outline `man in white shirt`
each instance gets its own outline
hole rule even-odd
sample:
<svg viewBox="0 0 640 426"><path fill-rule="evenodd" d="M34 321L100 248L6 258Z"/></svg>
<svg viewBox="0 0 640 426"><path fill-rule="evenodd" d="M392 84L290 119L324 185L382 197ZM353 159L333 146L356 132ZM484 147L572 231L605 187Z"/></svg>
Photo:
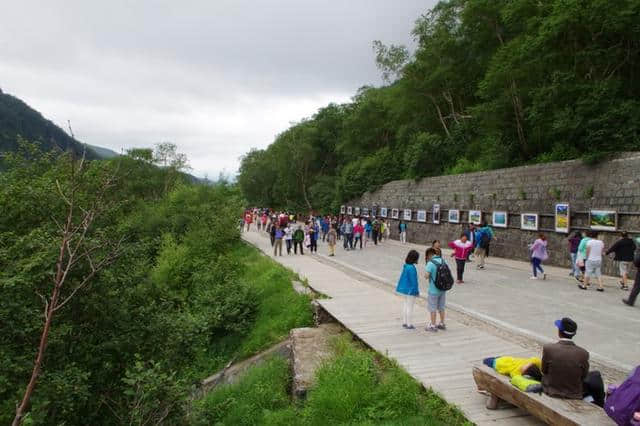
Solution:
<svg viewBox="0 0 640 426"><path fill-rule="evenodd" d="M587 288L590 284L590 278L597 278L598 282L598 287L597 291L603 292L604 290L601 272L602 260L602 256L604 249L604 245L603 241L599 240L596 232L592 232L591 238L588 242L586 248L585 273L585 279L584 283Z"/></svg>

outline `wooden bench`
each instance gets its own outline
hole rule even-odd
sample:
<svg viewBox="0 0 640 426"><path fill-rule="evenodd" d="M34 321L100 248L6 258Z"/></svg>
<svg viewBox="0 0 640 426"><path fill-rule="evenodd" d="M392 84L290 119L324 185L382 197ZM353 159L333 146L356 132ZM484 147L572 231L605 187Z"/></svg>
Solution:
<svg viewBox="0 0 640 426"><path fill-rule="evenodd" d="M511 384L508 377L500 374L491 368L484 365L473 367L473 376L479 391L487 391L490 395L486 405L488 409L496 409L502 400L516 406L548 424L561 426L568 425L574 426L593 425L616 425L606 414L603 409L593 404L580 400L576 400L553 398L543 394L522 392Z"/></svg>

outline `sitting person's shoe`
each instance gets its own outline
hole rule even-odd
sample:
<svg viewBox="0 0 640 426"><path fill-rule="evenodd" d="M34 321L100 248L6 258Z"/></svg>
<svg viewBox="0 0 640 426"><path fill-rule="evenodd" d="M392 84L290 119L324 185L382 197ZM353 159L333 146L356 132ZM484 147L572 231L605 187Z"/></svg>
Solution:
<svg viewBox="0 0 640 426"><path fill-rule="evenodd" d="M543 389L542 388L542 384L540 383L536 384L529 385L526 389L526 392L529 393L541 393Z"/></svg>

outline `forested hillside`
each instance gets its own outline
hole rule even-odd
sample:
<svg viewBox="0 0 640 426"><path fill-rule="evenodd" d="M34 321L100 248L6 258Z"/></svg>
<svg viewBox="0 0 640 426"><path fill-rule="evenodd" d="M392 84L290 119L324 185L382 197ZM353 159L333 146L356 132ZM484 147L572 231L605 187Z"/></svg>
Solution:
<svg viewBox="0 0 640 426"><path fill-rule="evenodd" d="M640 2L633 0L556 0L543 2L532 0L452 0L441 2L417 20L412 34L417 41L417 50L411 55L402 47L374 43L378 66L390 84L380 88L362 87L349 104L331 104L280 134L266 150L251 150L242 159L238 181L245 195L252 204L278 207L328 209L391 180L464 172L583 157L593 161L610 152L640 149Z"/></svg>
<svg viewBox="0 0 640 426"><path fill-rule="evenodd" d="M19 137L33 142L43 151L70 151L80 155L84 149L83 145L65 132L17 97L4 93L0 89L0 152L15 152L19 146ZM92 149L88 149L86 154L87 158L99 158L103 157Z"/></svg>
<svg viewBox="0 0 640 426"><path fill-rule="evenodd" d="M110 425L115 424L184 424L193 385L234 359L240 360L281 340L293 327L310 325L311 315L308 297L296 294L291 287L292 274L240 243L238 222L244 202L236 188L226 184L196 185L176 169L187 160L169 144L152 149L136 149L114 159L83 162L67 153L38 151L37 144L20 143L19 149L1 158L5 171L0 174L0 422L9 425L23 396L31 394L22 411L24 424Z"/></svg>

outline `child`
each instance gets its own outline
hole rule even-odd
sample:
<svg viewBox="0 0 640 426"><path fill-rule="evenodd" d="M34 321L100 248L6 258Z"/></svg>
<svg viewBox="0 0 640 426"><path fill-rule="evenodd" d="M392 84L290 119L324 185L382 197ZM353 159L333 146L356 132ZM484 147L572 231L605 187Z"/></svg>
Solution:
<svg viewBox="0 0 640 426"><path fill-rule="evenodd" d="M418 261L419 257L419 253L412 249L408 254L399 280L397 286L396 291L404 295L403 314L403 322L402 327L408 329L416 329L412 322L412 317L413 307L415 300L419 295L419 290L417 273L415 265Z"/></svg>
<svg viewBox="0 0 640 426"><path fill-rule="evenodd" d="M449 247L455 251L451 255L455 257L457 269L457 283L460 284L464 283L463 278L464 270L468 255L472 248L472 243L466 239L467 237L465 233L461 234L459 239L449 243Z"/></svg>
<svg viewBox="0 0 640 426"><path fill-rule="evenodd" d="M533 274L530 279L537 279L537 271L539 270L542 274L543 281L546 279L546 275L541 265L542 262L548 258L547 249L547 243L546 238L543 234L539 234L539 238L530 246L531 254L531 259L533 270Z"/></svg>
<svg viewBox="0 0 640 426"><path fill-rule="evenodd" d="M335 256L335 248L337 241L337 231L335 226L331 226L327 234L327 239L329 250L329 256Z"/></svg>
<svg viewBox="0 0 640 426"><path fill-rule="evenodd" d="M428 248L425 255L426 259L426 273L425 277L429 283L428 294L428 310L430 314L430 324L426 327L425 331L436 332L439 330L446 330L445 321L445 314L446 292L437 288L435 284L436 282L438 265L440 265L444 262L441 257L441 253L440 249ZM436 315L438 312L440 316L440 323L436 325Z"/></svg>

